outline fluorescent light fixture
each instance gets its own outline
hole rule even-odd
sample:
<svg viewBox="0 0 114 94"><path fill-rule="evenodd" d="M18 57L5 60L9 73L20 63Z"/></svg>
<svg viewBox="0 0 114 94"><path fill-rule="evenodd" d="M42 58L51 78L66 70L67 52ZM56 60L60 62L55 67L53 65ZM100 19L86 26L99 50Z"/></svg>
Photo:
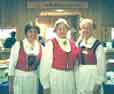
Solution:
<svg viewBox="0 0 114 94"><path fill-rule="evenodd" d="M64 10L62 9L56 9L56 12L64 12Z"/></svg>

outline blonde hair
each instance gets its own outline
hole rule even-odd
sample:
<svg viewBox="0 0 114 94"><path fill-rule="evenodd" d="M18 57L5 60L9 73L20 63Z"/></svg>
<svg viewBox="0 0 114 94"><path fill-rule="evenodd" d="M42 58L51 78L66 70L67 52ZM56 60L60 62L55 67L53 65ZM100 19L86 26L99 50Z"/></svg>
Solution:
<svg viewBox="0 0 114 94"><path fill-rule="evenodd" d="M93 27L93 20L88 18L83 19L80 23L80 28L81 28L86 24Z"/></svg>

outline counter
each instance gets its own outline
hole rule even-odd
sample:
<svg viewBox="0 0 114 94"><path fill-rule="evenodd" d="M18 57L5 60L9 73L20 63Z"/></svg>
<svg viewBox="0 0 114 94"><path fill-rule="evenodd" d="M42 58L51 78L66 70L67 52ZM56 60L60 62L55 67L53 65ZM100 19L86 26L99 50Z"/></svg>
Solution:
<svg viewBox="0 0 114 94"><path fill-rule="evenodd" d="M107 48L106 50L105 48L106 60L107 64L106 65L106 75L107 79L105 83L104 84L104 94L114 94L114 48Z"/></svg>

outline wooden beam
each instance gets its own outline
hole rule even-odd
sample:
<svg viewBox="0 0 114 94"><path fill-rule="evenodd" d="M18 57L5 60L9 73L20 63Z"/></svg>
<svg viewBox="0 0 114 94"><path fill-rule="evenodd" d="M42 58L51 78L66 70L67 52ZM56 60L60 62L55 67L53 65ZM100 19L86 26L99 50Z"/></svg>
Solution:
<svg viewBox="0 0 114 94"><path fill-rule="evenodd" d="M33 8L46 9L54 9L61 8L65 9L68 8L66 9L71 8L88 8L88 2L86 1L72 1L68 0L70 1L27 1L27 8Z"/></svg>

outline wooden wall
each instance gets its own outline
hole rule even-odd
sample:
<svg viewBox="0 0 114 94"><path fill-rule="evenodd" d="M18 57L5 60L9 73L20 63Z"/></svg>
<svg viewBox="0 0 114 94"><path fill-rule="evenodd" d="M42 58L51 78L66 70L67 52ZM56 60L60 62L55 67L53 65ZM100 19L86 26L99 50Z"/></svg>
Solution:
<svg viewBox="0 0 114 94"><path fill-rule="evenodd" d="M29 22L34 19L35 16L39 14L39 9L28 9L27 6L27 0L0 0L0 27L11 26L16 26L18 31L17 35L17 39L23 39L24 35L24 30L23 32L24 25L28 22ZM114 2L113 0L87 0L88 2L88 9L80 9L81 15L85 17L90 17L94 19L96 24L96 30L98 31L94 32L94 33L97 38L103 41L108 40L110 40L110 31L108 31L107 27L113 27L114 25L114 11L112 7L114 6L112 5Z"/></svg>
<svg viewBox="0 0 114 94"><path fill-rule="evenodd" d="M24 25L34 19L33 17L37 15L39 12L39 10L37 9L27 9L27 0L0 0L0 27L4 27L9 26L9 27L11 26L15 26L17 29L17 39L22 39L24 36L24 30L23 32Z"/></svg>

